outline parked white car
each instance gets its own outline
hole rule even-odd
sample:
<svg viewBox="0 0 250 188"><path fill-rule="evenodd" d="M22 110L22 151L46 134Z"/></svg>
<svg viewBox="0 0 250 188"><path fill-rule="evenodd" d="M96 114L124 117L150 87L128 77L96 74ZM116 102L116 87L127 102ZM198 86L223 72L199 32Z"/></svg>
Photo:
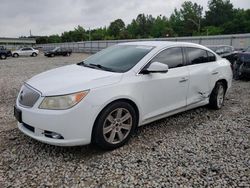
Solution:
<svg viewBox="0 0 250 188"><path fill-rule="evenodd" d="M36 50L31 47L23 47L25 48L21 48L12 52L12 56L14 57L25 56L31 56L35 57L39 54L39 50Z"/></svg>
<svg viewBox="0 0 250 188"><path fill-rule="evenodd" d="M18 122L18 128L27 135L42 142L54 145L65 146L85 145L91 142L105 149L113 149L121 146L127 142L136 127L177 113L208 104L215 109L220 109L223 104L225 95L231 85L232 79L232 70L228 61L220 57L208 48L197 44L170 42L136 42L119 44L108 48L92 56L80 63L59 68L42 73L30 79L23 85L17 98L14 112Z"/></svg>

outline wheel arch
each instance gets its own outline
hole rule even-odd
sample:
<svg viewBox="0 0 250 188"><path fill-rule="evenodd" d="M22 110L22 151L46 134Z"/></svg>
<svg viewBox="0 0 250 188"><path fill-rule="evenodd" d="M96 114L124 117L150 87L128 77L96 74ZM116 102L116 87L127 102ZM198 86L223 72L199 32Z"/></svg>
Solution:
<svg viewBox="0 0 250 188"><path fill-rule="evenodd" d="M91 142L93 141L94 133L94 129L96 125L97 120L98 118L105 108L106 108L110 105L117 102L126 102L131 105L134 109L135 110L137 119L136 118L137 124L136 123L137 127L138 127L140 119L140 114L138 106L133 100L126 98L118 98L120 99L116 99L110 102L103 107L101 111L100 109L100 111L96 117L92 128L91 135Z"/></svg>
<svg viewBox="0 0 250 188"><path fill-rule="evenodd" d="M215 86L218 82L221 82L225 87L226 92L228 88L228 83L226 79L220 79L215 83L214 88Z"/></svg>

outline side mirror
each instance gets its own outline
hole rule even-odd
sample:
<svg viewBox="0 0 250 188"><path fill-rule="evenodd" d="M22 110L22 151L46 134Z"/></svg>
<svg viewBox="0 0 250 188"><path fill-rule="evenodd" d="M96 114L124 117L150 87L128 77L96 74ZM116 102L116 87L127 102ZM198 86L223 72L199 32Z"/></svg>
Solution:
<svg viewBox="0 0 250 188"><path fill-rule="evenodd" d="M154 62L150 64L148 68L145 69L140 73L144 74L155 73L167 73L169 69L168 65L158 62Z"/></svg>

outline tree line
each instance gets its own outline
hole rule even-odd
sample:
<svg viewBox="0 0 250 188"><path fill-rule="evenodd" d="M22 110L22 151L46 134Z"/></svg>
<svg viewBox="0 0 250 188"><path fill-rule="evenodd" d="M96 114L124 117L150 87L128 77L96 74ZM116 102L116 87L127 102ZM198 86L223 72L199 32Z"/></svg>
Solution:
<svg viewBox="0 0 250 188"><path fill-rule="evenodd" d="M140 14L127 25L126 25L122 19L113 20L108 27L101 27L96 29L86 30L80 25L71 31L66 31L59 35L54 35L37 37L37 43L49 43L74 42L92 40L105 40L130 39L151 38L170 37L208 35L233 34L242 33L250 33L250 9L245 10L243 9L236 9L230 1L231 0L210 0L208 3L208 10L203 13L203 7L196 3L190 1L186 1L182 4L180 9L175 9L169 18L163 15L155 17L151 15Z"/></svg>

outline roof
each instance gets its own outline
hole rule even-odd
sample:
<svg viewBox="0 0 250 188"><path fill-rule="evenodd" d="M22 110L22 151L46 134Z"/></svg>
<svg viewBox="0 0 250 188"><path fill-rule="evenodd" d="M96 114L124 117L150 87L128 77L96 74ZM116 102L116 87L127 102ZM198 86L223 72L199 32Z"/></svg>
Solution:
<svg viewBox="0 0 250 188"><path fill-rule="evenodd" d="M0 37L0 43L19 43L32 44L36 44L36 39L34 38L10 38Z"/></svg>
<svg viewBox="0 0 250 188"><path fill-rule="evenodd" d="M141 41L137 42L133 42L119 43L119 45L140 45L151 46L160 47L177 46L188 46L193 47L206 48L206 47L195 43L185 42L179 42L163 41Z"/></svg>

